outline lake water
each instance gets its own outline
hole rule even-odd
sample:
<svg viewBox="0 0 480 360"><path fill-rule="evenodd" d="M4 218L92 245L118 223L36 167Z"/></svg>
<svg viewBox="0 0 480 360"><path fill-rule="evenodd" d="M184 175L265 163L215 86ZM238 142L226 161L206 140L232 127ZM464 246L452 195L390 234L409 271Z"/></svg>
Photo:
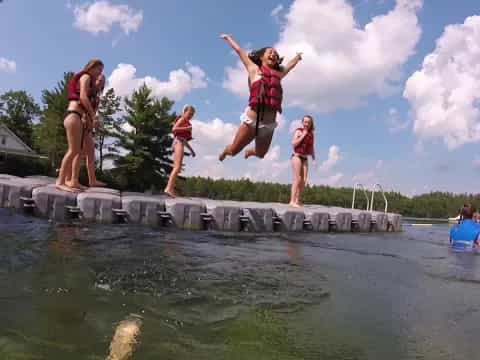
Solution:
<svg viewBox="0 0 480 360"><path fill-rule="evenodd" d="M117 325L134 313L143 318L133 359L430 359L478 359L477 339L480 332L480 257L473 254L451 252L448 247L448 226L404 227L403 233L375 234L280 234L256 236L245 234L232 235L173 231L132 226L58 225L0 210L0 359L105 359Z"/></svg>

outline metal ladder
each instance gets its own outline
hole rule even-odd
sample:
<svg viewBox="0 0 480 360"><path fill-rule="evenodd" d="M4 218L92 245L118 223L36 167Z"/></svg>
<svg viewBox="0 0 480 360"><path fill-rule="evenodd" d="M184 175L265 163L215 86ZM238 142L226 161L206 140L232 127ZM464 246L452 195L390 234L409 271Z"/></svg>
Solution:
<svg viewBox="0 0 480 360"><path fill-rule="evenodd" d="M363 192L367 202L367 205L366 210L368 211L370 207L370 202L367 193L367 191L363 184L359 183L355 183L354 186L353 191L352 204L351 208L354 209L355 207L356 192L357 188L358 188L364 191Z"/></svg>
<svg viewBox="0 0 480 360"><path fill-rule="evenodd" d="M356 195L357 189L362 190L367 202L367 205L366 210L372 212L373 210L374 202L374 198L376 190L382 194L384 201L385 205L384 212L387 213L388 209L388 200L381 185L382 184L376 183L372 186L370 201L367 194L367 190L363 184L359 183L355 183L353 189L352 205L351 208L355 210L355 205Z"/></svg>
<svg viewBox="0 0 480 360"><path fill-rule="evenodd" d="M387 213L388 209L388 201L386 196L382 187L379 183L375 183L372 188L372 193L370 203L370 210L372 213L373 209L374 201L375 189L378 189L381 193L383 197L385 205L384 212Z"/></svg>

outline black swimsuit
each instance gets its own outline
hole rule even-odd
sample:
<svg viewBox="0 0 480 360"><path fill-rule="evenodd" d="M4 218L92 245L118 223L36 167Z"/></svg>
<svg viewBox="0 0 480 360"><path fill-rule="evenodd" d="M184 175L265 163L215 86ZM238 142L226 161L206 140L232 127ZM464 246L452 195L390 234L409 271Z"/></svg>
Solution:
<svg viewBox="0 0 480 360"><path fill-rule="evenodd" d="M71 114L73 114L78 115L80 122L83 115L79 112L75 110L67 110L65 114L65 117ZM85 135L86 130L87 130L85 126L82 126L81 141L81 150L83 150L84 141Z"/></svg>

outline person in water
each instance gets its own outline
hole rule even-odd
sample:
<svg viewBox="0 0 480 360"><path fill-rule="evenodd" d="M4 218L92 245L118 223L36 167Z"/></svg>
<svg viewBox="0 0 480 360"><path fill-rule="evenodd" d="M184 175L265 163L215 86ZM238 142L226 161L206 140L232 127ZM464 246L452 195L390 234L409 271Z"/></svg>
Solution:
<svg viewBox="0 0 480 360"><path fill-rule="evenodd" d="M56 183L56 189L72 192L80 192L82 187L79 182L79 175L81 156L86 128L95 121L95 111L91 101L92 94L94 91L94 84L97 78L103 71L104 66L102 61L98 59L93 59L86 64L84 69L73 76L68 87L68 98L69 102L68 107L64 121L64 126L66 130L68 148L63 158ZM65 182L71 173L70 183Z"/></svg>
<svg viewBox="0 0 480 360"><path fill-rule="evenodd" d="M248 73L248 80L250 92L249 106L242 118L242 122L236 133L233 142L225 148L219 156L219 160L223 161L227 156L235 156L255 139L255 147L245 150L245 158L252 156L263 158L269 150L274 131L277 125L276 119L277 113L282 113L282 102L283 92L281 81L298 63L302 58L299 52L285 67L281 66L282 60L274 48L266 47L248 54L238 44L231 35L223 34L221 38L227 41L239 56Z"/></svg>
<svg viewBox="0 0 480 360"><path fill-rule="evenodd" d="M454 226L450 230L450 243L453 249L458 250L470 250L480 245L480 226L473 221L473 217L476 211L475 207L467 203L462 209L460 216L461 220L459 224Z"/></svg>
<svg viewBox="0 0 480 360"><path fill-rule="evenodd" d="M309 115L305 115L302 120L302 127L296 129L294 133L292 142L293 152L291 160L294 178L292 182L291 193L290 206L299 207L301 206L300 198L303 190L307 183L308 175L308 156L311 156L313 161L315 161L314 138L314 124L313 117Z"/></svg>
<svg viewBox="0 0 480 360"><path fill-rule="evenodd" d="M184 155L184 148L187 147L193 157L195 157L195 153L189 142L192 138L192 127L191 120L195 113L195 108L190 105L184 106L182 115L176 118L173 124L172 132L174 137L172 145L173 149L173 167L166 187L164 193L171 197L176 197L175 186L178 175L180 173Z"/></svg>

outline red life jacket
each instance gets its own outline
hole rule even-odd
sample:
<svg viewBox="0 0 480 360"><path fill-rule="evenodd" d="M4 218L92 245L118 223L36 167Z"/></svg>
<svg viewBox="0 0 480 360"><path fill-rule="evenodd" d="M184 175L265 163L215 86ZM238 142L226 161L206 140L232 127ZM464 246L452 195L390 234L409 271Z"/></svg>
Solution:
<svg viewBox="0 0 480 360"><path fill-rule="evenodd" d="M267 67L263 66L260 69L262 76L260 79L250 84L250 90L249 105L252 109L256 109L260 103L263 103L266 107L282 113L282 105L283 90L281 84L281 79L278 72Z"/></svg>
<svg viewBox="0 0 480 360"><path fill-rule="evenodd" d="M192 139L192 128L191 128L187 130L176 130L172 131L174 136L185 140L188 141ZM190 122L188 119L185 124L181 127L184 127L191 126ZM181 116L180 116L176 118L173 124L177 123L180 118L181 120Z"/></svg>
<svg viewBox="0 0 480 360"><path fill-rule="evenodd" d="M314 135L313 131L309 131L300 144L294 147L294 152L297 154L305 156L312 155L313 155L314 147ZM303 128L299 128L296 130L303 131Z"/></svg>
<svg viewBox="0 0 480 360"><path fill-rule="evenodd" d="M86 71L80 71L73 76L68 86L68 100L71 101L79 101L80 99L80 86L79 81L82 76L86 74L88 75L90 74ZM92 95L96 92L92 90L95 88L94 87L94 83L91 81L90 87L88 95L91 101L92 101Z"/></svg>

